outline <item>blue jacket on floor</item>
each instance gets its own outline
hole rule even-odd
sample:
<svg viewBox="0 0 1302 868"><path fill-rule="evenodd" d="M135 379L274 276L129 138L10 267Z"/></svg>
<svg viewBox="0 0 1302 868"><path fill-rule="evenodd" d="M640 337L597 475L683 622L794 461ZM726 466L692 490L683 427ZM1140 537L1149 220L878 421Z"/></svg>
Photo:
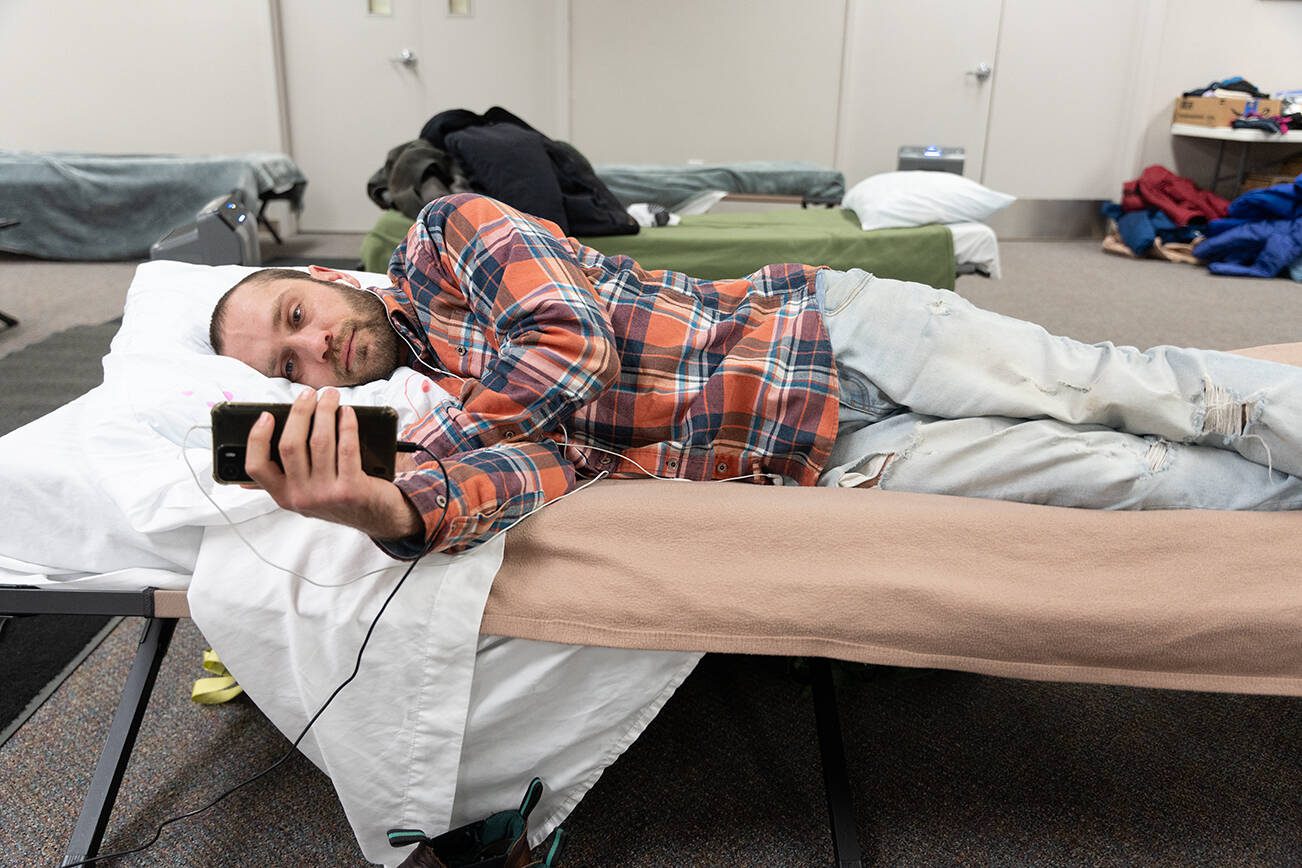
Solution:
<svg viewBox="0 0 1302 868"><path fill-rule="evenodd" d="M1199 234L1196 226L1179 226L1165 213L1154 207L1128 212L1122 211L1122 206L1114 202L1105 202L1101 208L1101 213L1115 222L1122 241L1138 256L1145 256L1158 237L1165 243L1174 242L1190 242Z"/></svg>
<svg viewBox="0 0 1302 868"><path fill-rule="evenodd" d="M1227 217L1210 222L1206 227L1207 239L1197 246L1194 253L1199 259L1210 263L1209 270L1216 274L1240 276L1276 277L1302 258L1302 175L1294 182L1249 192L1231 202Z"/></svg>

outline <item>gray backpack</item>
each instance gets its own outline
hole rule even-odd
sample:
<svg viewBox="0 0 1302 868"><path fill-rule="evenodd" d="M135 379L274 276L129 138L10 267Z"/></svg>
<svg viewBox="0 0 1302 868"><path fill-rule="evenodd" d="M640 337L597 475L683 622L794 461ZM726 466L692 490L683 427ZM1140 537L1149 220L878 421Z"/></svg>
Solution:
<svg viewBox="0 0 1302 868"><path fill-rule="evenodd" d="M471 187L461 166L448 154L423 139L415 139L391 149L388 153L383 167L375 172L367 182L368 197L383 209L396 209L415 221L423 206L434 199L454 193L471 191Z"/></svg>

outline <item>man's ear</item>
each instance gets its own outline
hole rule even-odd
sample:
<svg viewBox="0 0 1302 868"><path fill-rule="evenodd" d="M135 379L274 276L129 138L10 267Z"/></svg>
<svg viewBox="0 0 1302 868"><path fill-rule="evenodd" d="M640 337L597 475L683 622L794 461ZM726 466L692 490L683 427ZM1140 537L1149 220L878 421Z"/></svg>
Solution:
<svg viewBox="0 0 1302 868"><path fill-rule="evenodd" d="M315 278L332 282L343 282L355 288L361 289L360 283L356 278L338 271L324 267L311 264L308 268L308 274Z"/></svg>

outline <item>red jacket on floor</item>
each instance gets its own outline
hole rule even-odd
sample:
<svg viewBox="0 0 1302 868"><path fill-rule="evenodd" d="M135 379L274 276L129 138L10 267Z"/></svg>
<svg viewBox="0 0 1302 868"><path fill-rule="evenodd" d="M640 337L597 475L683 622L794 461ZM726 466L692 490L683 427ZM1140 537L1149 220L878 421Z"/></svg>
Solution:
<svg viewBox="0 0 1302 868"><path fill-rule="evenodd" d="M1195 220L1206 221L1226 216L1229 201L1212 192L1200 189L1193 181L1177 175L1159 164L1147 167L1138 178L1123 184L1122 210L1129 212L1156 206L1181 227Z"/></svg>

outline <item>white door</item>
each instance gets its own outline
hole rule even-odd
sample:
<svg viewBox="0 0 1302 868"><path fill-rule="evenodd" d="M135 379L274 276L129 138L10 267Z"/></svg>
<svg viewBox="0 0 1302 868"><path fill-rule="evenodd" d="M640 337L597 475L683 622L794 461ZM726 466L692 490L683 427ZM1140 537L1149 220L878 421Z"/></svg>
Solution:
<svg viewBox="0 0 1302 868"><path fill-rule="evenodd" d="M390 0L391 15L369 15L365 0L344 3L315 0L281 0L291 152L308 180L300 230L310 232L367 231L381 212L366 196L366 179L382 165L388 149L416 137L425 118L422 113L426 100L421 65L427 62L421 44L420 4L414 0ZM411 52L412 62L402 62L403 51Z"/></svg>
<svg viewBox="0 0 1302 868"><path fill-rule="evenodd" d="M416 138L429 117L445 109L464 108L481 113L494 104L506 108L549 136L565 138L564 111L567 88L565 0L472 0L469 15L452 15L448 0L393 0L374 4L364 0L272 0L281 5L291 152L309 180L300 229L318 232L367 232L381 212L366 196L366 179L382 166L388 149ZM370 5L388 6L391 15L369 14Z"/></svg>
<svg viewBox="0 0 1302 868"><path fill-rule="evenodd" d="M547 136L563 140L568 137L565 109L568 103L569 71L565 58L568 51L567 0L472 0L470 17L448 15L448 0L423 0L421 22L421 46L425 60L420 69L426 83L424 119L448 108L467 108L480 113L495 105L507 109Z"/></svg>
<svg viewBox="0 0 1302 868"><path fill-rule="evenodd" d="M1026 199L1117 199L1122 181L1128 177L1135 143L1144 133L1136 124L1135 107L1150 85L1145 46L1158 44L1148 0L1092 0L1082 3L1046 3L1041 0L1004 0L1003 19L983 183Z"/></svg>
<svg viewBox="0 0 1302 868"><path fill-rule="evenodd" d="M847 12L836 163L849 186L872 174L896 169L898 147L920 145L958 146L966 149L964 175L978 180L982 176L991 93L1000 75L997 50L1002 0L850 0Z"/></svg>

